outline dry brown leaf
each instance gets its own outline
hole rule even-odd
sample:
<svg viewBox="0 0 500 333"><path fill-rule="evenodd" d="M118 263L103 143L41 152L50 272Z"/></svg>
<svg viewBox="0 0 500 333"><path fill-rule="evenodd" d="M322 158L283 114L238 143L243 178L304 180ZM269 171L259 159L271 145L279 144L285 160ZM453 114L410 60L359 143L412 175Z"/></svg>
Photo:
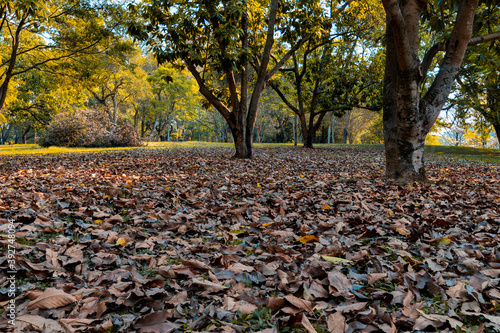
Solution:
<svg viewBox="0 0 500 333"><path fill-rule="evenodd" d="M58 308L75 302L78 300L75 296L68 294L63 291L59 289L51 288L47 288L43 293L34 300L29 302L27 306L29 310L37 309L53 309Z"/></svg>
<svg viewBox="0 0 500 333"><path fill-rule="evenodd" d="M334 314L330 314L327 319L327 323L328 331L331 333L342 333L346 332L347 326L345 317L339 312L335 312Z"/></svg>
<svg viewBox="0 0 500 333"><path fill-rule="evenodd" d="M180 325L168 321L167 318L169 317L168 310L160 311L148 314L138 319L136 323L134 324L134 328L138 330L139 333L168 333L173 331L179 327Z"/></svg>
<svg viewBox="0 0 500 333"><path fill-rule="evenodd" d="M426 314L420 311L421 317L417 318L413 327L413 330L417 331L418 330L425 330L429 326L437 328L443 326L447 321L454 330L458 327L462 327L463 323L458 320L448 316L443 315L431 314Z"/></svg>
<svg viewBox="0 0 500 333"><path fill-rule="evenodd" d="M309 287L309 291L311 295L312 295L316 298L328 298L329 295L327 290L324 288L322 284L316 281L312 281Z"/></svg>
<svg viewBox="0 0 500 333"><path fill-rule="evenodd" d="M110 224L123 222L123 218L119 215L114 215L114 216L107 218L103 221L106 223L110 223Z"/></svg>
<svg viewBox="0 0 500 333"><path fill-rule="evenodd" d="M356 311L359 311L365 308L368 303L366 302L359 302L355 303L346 305L343 305L335 307L335 310L340 313L348 313Z"/></svg>
<svg viewBox="0 0 500 333"><path fill-rule="evenodd" d="M387 278L388 274L386 273L370 273L372 274L368 274L368 284L370 285L380 280Z"/></svg>
<svg viewBox="0 0 500 333"><path fill-rule="evenodd" d="M192 281L193 284L200 286L204 288L206 292L210 293L214 292L218 292L223 290L228 289L228 287L218 284L205 280L200 280L196 278L193 278Z"/></svg>
<svg viewBox="0 0 500 333"><path fill-rule="evenodd" d="M291 295L288 295L284 296L285 299L297 308L301 309L310 313L314 313L313 312L312 302L303 300L295 296Z"/></svg>
<svg viewBox="0 0 500 333"><path fill-rule="evenodd" d="M27 332L31 326L40 331L45 330L45 332L57 333L62 332L66 333L66 331L61 324L54 320L45 318L38 315L25 314L17 317L15 321L15 327L14 325L15 332Z"/></svg>
<svg viewBox="0 0 500 333"><path fill-rule="evenodd" d="M353 289L352 288L352 284L346 276L340 272L335 270L334 270L328 273L328 279L330 283L330 286L334 287L338 292L340 292Z"/></svg>
<svg viewBox="0 0 500 333"><path fill-rule="evenodd" d="M206 270L210 270L210 267L208 266L204 263L198 260L190 259L191 260L186 260L182 261L183 266L184 266L192 268L202 269Z"/></svg>

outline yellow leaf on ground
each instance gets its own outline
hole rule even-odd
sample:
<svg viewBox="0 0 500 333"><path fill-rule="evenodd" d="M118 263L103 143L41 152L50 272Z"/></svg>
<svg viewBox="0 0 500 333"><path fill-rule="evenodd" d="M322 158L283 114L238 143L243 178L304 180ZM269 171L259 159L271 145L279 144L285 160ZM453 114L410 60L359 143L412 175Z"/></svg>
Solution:
<svg viewBox="0 0 500 333"><path fill-rule="evenodd" d="M320 240L319 239L317 236L313 235L308 235L297 239L296 241L300 242L304 244L312 242L316 242Z"/></svg>
<svg viewBox="0 0 500 333"><path fill-rule="evenodd" d="M267 227L275 223L273 222L269 222L271 223L266 223L262 224L263 227Z"/></svg>
<svg viewBox="0 0 500 333"><path fill-rule="evenodd" d="M353 263L353 261L342 258L329 256L323 255L321 256L324 260L329 261L335 263L335 264L343 262L344 263Z"/></svg>
<svg viewBox="0 0 500 333"><path fill-rule="evenodd" d="M127 244L127 240L123 238L119 238L116 242L116 246L117 245L125 246Z"/></svg>
<svg viewBox="0 0 500 333"><path fill-rule="evenodd" d="M323 210L326 210L330 208L330 206L326 204L323 204L322 207Z"/></svg>
<svg viewBox="0 0 500 333"><path fill-rule="evenodd" d="M408 234L410 233L406 230L401 228L397 228L396 230L395 228L395 231L404 236L410 235Z"/></svg>
<svg viewBox="0 0 500 333"><path fill-rule="evenodd" d="M438 244L441 245L449 245L451 243L451 239L447 237L445 237L441 239Z"/></svg>

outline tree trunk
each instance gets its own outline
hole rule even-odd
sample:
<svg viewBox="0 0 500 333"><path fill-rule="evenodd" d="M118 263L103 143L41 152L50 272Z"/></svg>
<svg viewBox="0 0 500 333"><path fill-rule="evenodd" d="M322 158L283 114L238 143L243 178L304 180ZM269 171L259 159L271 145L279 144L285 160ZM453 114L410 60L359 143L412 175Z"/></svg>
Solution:
<svg viewBox="0 0 500 333"><path fill-rule="evenodd" d="M334 144L335 144L335 127L336 119L335 115L332 116L331 129L331 143Z"/></svg>
<svg viewBox="0 0 500 333"><path fill-rule="evenodd" d="M493 124L493 126L495 130L496 135L498 143L499 143L499 147L500 145L500 124Z"/></svg>
<svg viewBox="0 0 500 333"><path fill-rule="evenodd" d="M10 82L14 74L14 69L18 55L18 51L20 43L20 35L25 26L26 21L28 16L24 16L20 21L14 35L13 36L11 31L12 41L12 46L11 50L10 57L7 62L8 66L4 73L2 75L4 79L0 87L0 110L3 109L5 103Z"/></svg>
<svg viewBox="0 0 500 333"><path fill-rule="evenodd" d="M22 137L22 143L25 144L27 143L27 137L31 129L32 125L30 125L32 124L28 125L25 131L23 132Z"/></svg>
<svg viewBox="0 0 500 333"><path fill-rule="evenodd" d="M386 176L391 179L416 180L426 180L424 164L424 144L427 133L423 127L419 104L418 68L413 67L420 64L416 61L409 70L401 71L398 65L397 50L392 29L388 23L386 33L387 38L386 47L386 63L384 87L384 112L383 116L386 162Z"/></svg>
<svg viewBox="0 0 500 333"><path fill-rule="evenodd" d="M152 141L155 130L156 129L159 117L159 114L157 114L155 118L155 120L152 127L151 132L148 138L149 143L150 142Z"/></svg>
<svg viewBox="0 0 500 333"><path fill-rule="evenodd" d="M431 48L421 64L418 56L419 46L419 28L420 16L426 3L418 0L382 0L386 13L387 20L386 29L386 59L384 83L384 106L383 115L386 167L386 177L392 179L410 181L427 181L424 165L424 146L425 138L438 116L451 90L453 82L463 59L464 53L471 36L473 20L478 0L462 0L457 13L455 24L439 71L431 86L422 99L419 91L433 58L437 53L437 49Z"/></svg>
<svg viewBox="0 0 500 333"><path fill-rule="evenodd" d="M167 142L171 141L170 140L171 126L171 119L170 115L167 115Z"/></svg>
<svg viewBox="0 0 500 333"><path fill-rule="evenodd" d="M146 131L145 124L145 118L146 116L144 112L141 118L141 138L144 138L145 134L145 129Z"/></svg>
<svg viewBox="0 0 500 333"><path fill-rule="evenodd" d="M303 146L306 148L311 148L313 147L312 142L312 140L307 140L311 137L309 137L309 132L307 123L306 118L304 113L303 113L299 115L299 119L300 123L301 131L303 138Z"/></svg>
<svg viewBox="0 0 500 333"><path fill-rule="evenodd" d="M342 144L347 144L347 141L349 134L350 119L352 110L349 110L344 116L344 124L342 140Z"/></svg>
<svg viewBox="0 0 500 333"><path fill-rule="evenodd" d="M114 94L112 98L113 104L113 115L112 124L115 125L117 124L117 115L118 105L117 96L115 95Z"/></svg>

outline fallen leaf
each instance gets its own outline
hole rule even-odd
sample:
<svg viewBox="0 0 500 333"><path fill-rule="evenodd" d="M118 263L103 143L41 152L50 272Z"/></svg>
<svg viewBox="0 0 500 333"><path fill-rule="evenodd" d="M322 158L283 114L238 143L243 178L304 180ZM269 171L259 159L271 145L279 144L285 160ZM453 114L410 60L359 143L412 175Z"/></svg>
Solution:
<svg viewBox="0 0 500 333"><path fill-rule="evenodd" d="M319 238L317 236L313 235L308 235L299 238L295 240L304 244L314 242L318 242L319 240Z"/></svg>
<svg viewBox="0 0 500 333"><path fill-rule="evenodd" d="M329 256L323 255L320 256L324 259L324 260L332 262L336 264L341 263L353 263L353 261L342 258Z"/></svg>
<svg viewBox="0 0 500 333"><path fill-rule="evenodd" d="M47 288L42 294L35 299L29 302L27 306L29 310L37 309L53 309L57 308L76 302L77 300L75 296L68 294L63 291L59 289L51 288Z"/></svg>
<svg viewBox="0 0 500 333"><path fill-rule="evenodd" d="M346 326L346 320L344 316L340 312L336 312L333 314L328 315L327 322L328 331L331 333L342 333L346 332L347 327Z"/></svg>

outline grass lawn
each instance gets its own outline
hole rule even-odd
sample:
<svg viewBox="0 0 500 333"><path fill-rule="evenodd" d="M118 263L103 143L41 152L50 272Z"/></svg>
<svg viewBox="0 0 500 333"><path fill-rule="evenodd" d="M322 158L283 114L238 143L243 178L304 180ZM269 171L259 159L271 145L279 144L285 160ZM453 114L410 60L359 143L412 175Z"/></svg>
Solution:
<svg viewBox="0 0 500 333"><path fill-rule="evenodd" d="M221 143L199 142L193 141L191 142L149 142L140 147L99 148L78 148L56 147L43 148L35 144L0 145L0 156L4 156L53 154L83 153L145 149L158 149L181 148L204 147L233 147L233 143ZM443 156L461 159L486 162L496 164L500 164L500 149L477 148L467 147L445 146L426 146L426 153L436 157ZM384 146L380 144L376 145L359 145L337 144L316 144L315 148L347 148L365 150L383 151ZM294 147L292 143L281 144L271 143L255 143L254 147L258 148L281 147ZM299 144L296 148L303 148Z"/></svg>

